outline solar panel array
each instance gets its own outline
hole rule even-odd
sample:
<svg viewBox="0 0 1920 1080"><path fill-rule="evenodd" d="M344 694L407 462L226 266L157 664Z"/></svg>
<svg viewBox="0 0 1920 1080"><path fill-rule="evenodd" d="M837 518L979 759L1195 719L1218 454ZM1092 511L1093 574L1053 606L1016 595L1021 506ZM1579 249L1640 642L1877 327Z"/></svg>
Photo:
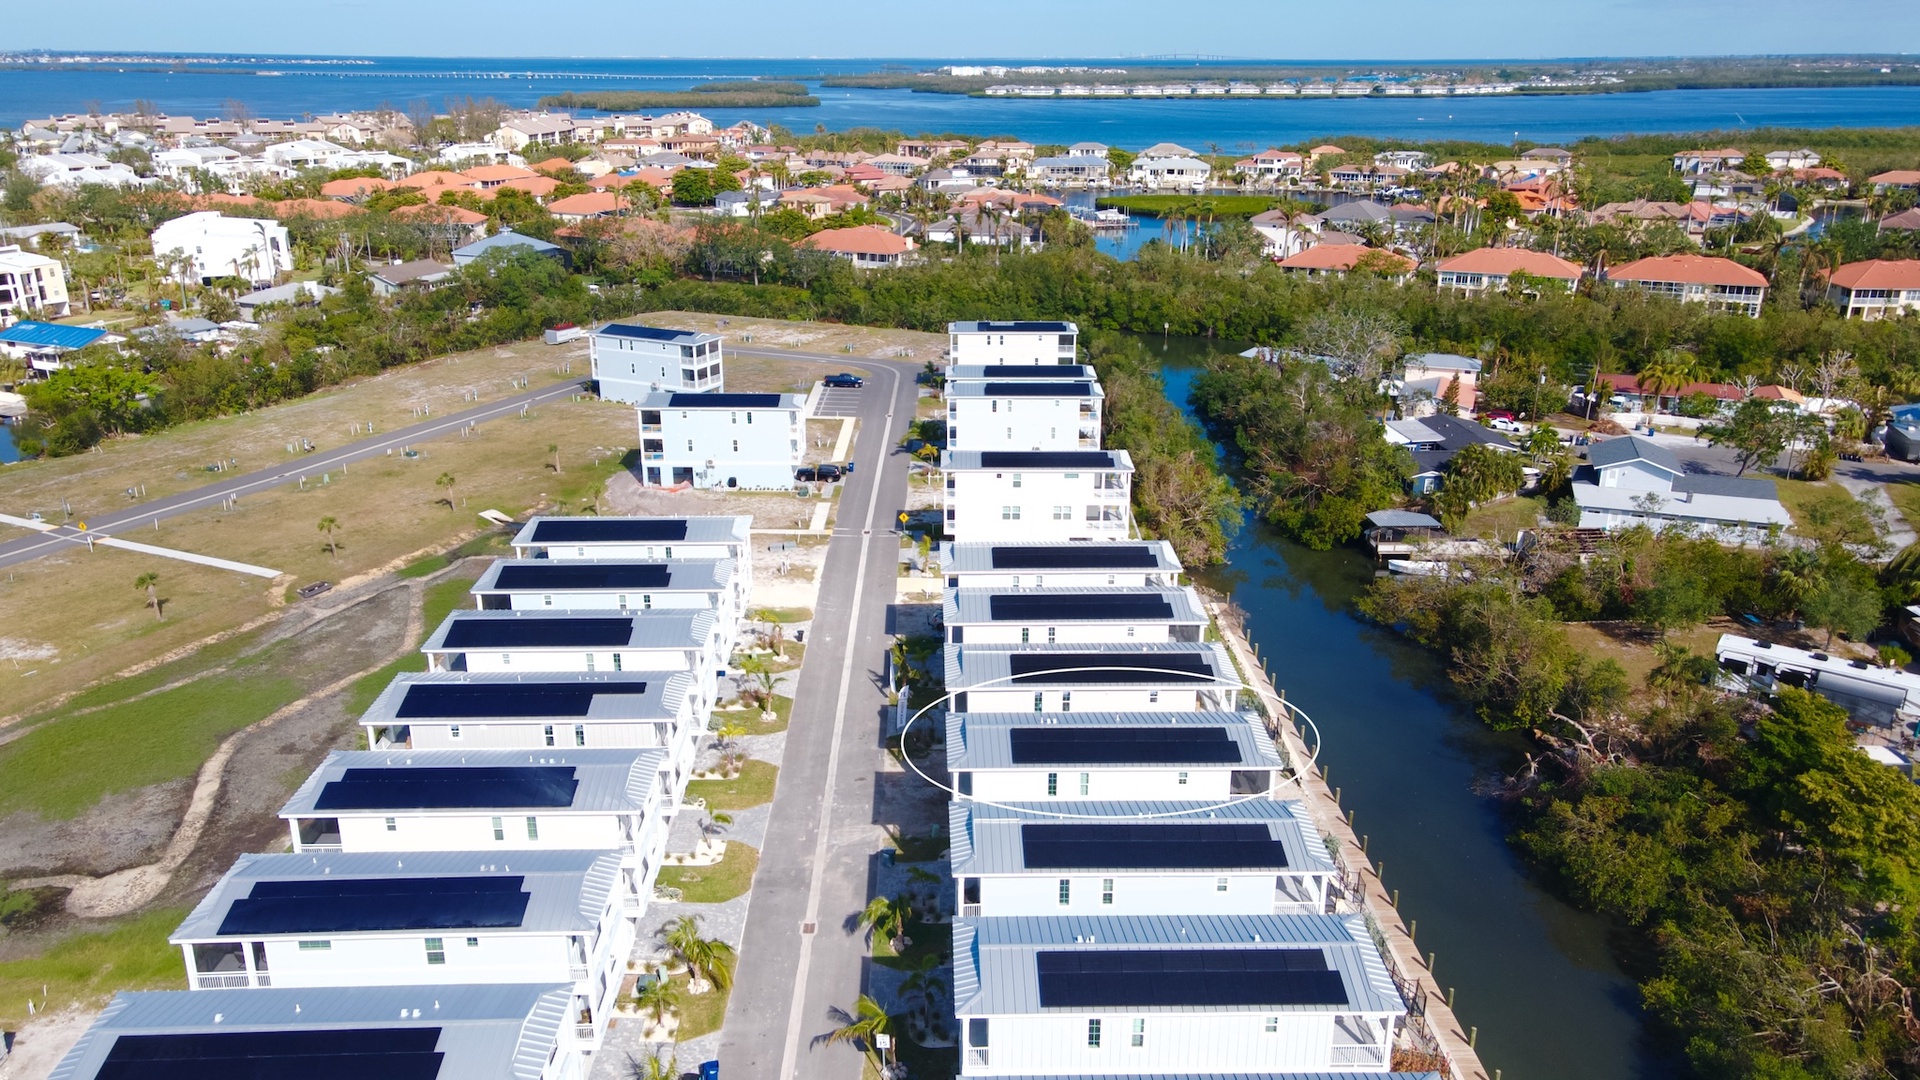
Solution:
<svg viewBox="0 0 1920 1080"><path fill-rule="evenodd" d="M670 395L668 408L778 408L781 404L781 395L776 393L675 393Z"/></svg>
<svg viewBox="0 0 1920 1080"><path fill-rule="evenodd" d="M594 519L553 519L540 521L535 527L531 542L536 544L571 543L665 542L685 540L689 526L685 519L598 518Z"/></svg>
<svg viewBox="0 0 1920 1080"><path fill-rule="evenodd" d="M982 388L985 395L995 397L1091 397L1091 386L1085 382L988 382Z"/></svg>
<svg viewBox="0 0 1920 1080"><path fill-rule="evenodd" d="M1226 728L1214 726L1166 727L1031 726L1008 730L1010 758L1017 765L1137 765L1236 764L1242 761L1240 748L1230 737Z"/></svg>
<svg viewBox="0 0 1920 1080"><path fill-rule="evenodd" d="M1025 593L996 593L989 598L989 610L993 621L1020 622L1138 620L1155 621L1171 620L1174 616L1173 608L1164 595L1144 592L1047 594Z"/></svg>
<svg viewBox="0 0 1920 1080"><path fill-rule="evenodd" d="M408 687L395 715L401 719L440 718L535 717L575 718L589 715L596 697L640 697L646 694L648 683L611 683L599 686L574 683L546 683L414 684Z"/></svg>
<svg viewBox="0 0 1920 1080"><path fill-rule="evenodd" d="M338 1080L437 1080L444 1055L436 1050L442 1030L439 1026L422 1027L191 1033L164 1035L120 1035L94 1077L100 1080Z"/></svg>
<svg viewBox="0 0 1920 1080"><path fill-rule="evenodd" d="M573 766L466 766L407 768L348 768L339 779L326 783L315 802L315 810L530 808L571 807L580 782Z"/></svg>
<svg viewBox="0 0 1920 1080"><path fill-rule="evenodd" d="M532 647L606 647L625 646L632 640L632 617L610 618L491 618L469 617L455 619L443 639L443 645L448 649Z"/></svg>
<svg viewBox="0 0 1920 1080"><path fill-rule="evenodd" d="M637 563L555 562L543 560L539 562L503 565L495 577L494 589L535 592L547 590L622 589L654 589L670 587L673 568L661 563Z"/></svg>
<svg viewBox="0 0 1920 1080"><path fill-rule="evenodd" d="M1049 546L997 546L991 549L991 564L996 569L1022 570L1027 569L1154 569L1158 564L1154 551L1146 545L1106 542Z"/></svg>
<svg viewBox="0 0 1920 1080"><path fill-rule="evenodd" d="M1040 951L1037 955L1039 997L1043 1008L1116 1008L1150 1006L1339 1006L1350 1001L1340 973L1329 969L1322 950L1243 947L1224 949Z"/></svg>
<svg viewBox="0 0 1920 1080"><path fill-rule="evenodd" d="M1268 869L1288 866L1283 843L1273 838L1266 824L1216 823L1195 824L1083 824L1023 823L1020 829L1025 866L1031 870L1146 869Z"/></svg>
<svg viewBox="0 0 1920 1080"><path fill-rule="evenodd" d="M1086 378L1092 375L1091 369L1083 365L1025 365L991 364L980 367L981 374L988 379L1035 379Z"/></svg>
<svg viewBox="0 0 1920 1080"><path fill-rule="evenodd" d="M517 874L472 877L374 878L321 877L253 882L249 896L232 901L217 933L221 936L446 929L514 928L521 925L531 896L523 890L524 877Z"/></svg>
<svg viewBox="0 0 1920 1080"><path fill-rule="evenodd" d="M1016 682L1028 685L1161 684L1172 682L1211 682L1214 674L1206 656L1194 653L1072 653L1024 652L1009 654L1010 671Z"/></svg>
<svg viewBox="0 0 1920 1080"><path fill-rule="evenodd" d="M645 340L668 341L691 341L701 336L699 332L643 326L636 324L616 324L609 324L598 332L599 334Z"/></svg>
<svg viewBox="0 0 1920 1080"><path fill-rule="evenodd" d="M1091 469L1114 468L1114 456L1107 451L985 451L980 454L982 468Z"/></svg>

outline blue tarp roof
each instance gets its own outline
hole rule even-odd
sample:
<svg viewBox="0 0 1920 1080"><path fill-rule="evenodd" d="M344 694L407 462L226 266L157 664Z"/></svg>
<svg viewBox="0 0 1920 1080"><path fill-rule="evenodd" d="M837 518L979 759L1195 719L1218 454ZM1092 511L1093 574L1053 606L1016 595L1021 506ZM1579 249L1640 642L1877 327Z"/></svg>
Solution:
<svg viewBox="0 0 1920 1080"><path fill-rule="evenodd" d="M104 329L59 325L36 321L21 321L0 333L0 342L13 344L70 349L79 349L97 342L108 335Z"/></svg>

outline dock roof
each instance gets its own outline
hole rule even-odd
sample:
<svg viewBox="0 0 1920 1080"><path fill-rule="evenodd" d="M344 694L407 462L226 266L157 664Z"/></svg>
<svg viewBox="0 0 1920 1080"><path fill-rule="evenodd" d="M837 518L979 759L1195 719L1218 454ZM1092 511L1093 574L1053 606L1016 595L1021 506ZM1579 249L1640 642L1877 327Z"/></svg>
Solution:
<svg viewBox="0 0 1920 1080"><path fill-rule="evenodd" d="M440 750L332 751L279 811L282 818L351 812L370 814L399 811L471 812L489 810L516 811L626 813L643 811L653 799L665 751L657 749L550 748L539 750Z"/></svg>

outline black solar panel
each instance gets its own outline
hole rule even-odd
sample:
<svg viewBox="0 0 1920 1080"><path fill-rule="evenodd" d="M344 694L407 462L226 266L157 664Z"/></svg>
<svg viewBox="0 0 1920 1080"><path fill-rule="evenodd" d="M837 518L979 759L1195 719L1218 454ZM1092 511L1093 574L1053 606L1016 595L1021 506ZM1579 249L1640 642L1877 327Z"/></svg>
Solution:
<svg viewBox="0 0 1920 1080"><path fill-rule="evenodd" d="M668 408L778 408L781 403L781 394L728 393L675 393L670 396Z"/></svg>
<svg viewBox="0 0 1920 1080"><path fill-rule="evenodd" d="M632 634L631 617L611 618L573 618L456 618L442 642L446 648L543 647L608 647L629 645Z"/></svg>
<svg viewBox="0 0 1920 1080"><path fill-rule="evenodd" d="M95 1077L99 1080L275 1080L437 1080L444 1055L436 1050L442 1030L437 1026L422 1027L195 1033L164 1035L122 1035L116 1039Z"/></svg>
<svg viewBox="0 0 1920 1080"><path fill-rule="evenodd" d="M991 379L1041 379L1084 378L1092 375L1091 369L1083 365L1013 365L998 364L981 366L983 377Z"/></svg>
<svg viewBox="0 0 1920 1080"><path fill-rule="evenodd" d="M1145 545L1116 543L1087 543L1055 546L1009 547L994 547L991 552L991 564L996 569L1151 569L1159 566L1153 549Z"/></svg>
<svg viewBox="0 0 1920 1080"><path fill-rule="evenodd" d="M1014 653L1009 656L1010 670L1016 681L1034 685L1085 684L1164 684L1170 682L1211 682L1214 676L1206 655L1191 653L1119 653Z"/></svg>
<svg viewBox="0 0 1920 1080"><path fill-rule="evenodd" d="M607 518L603 519L566 519L541 521L536 525L531 543L663 542L685 540L689 526L685 519L637 519Z"/></svg>
<svg viewBox="0 0 1920 1080"><path fill-rule="evenodd" d="M1008 732L1011 758L1015 765L1148 764L1237 764L1243 760L1238 745L1231 740L1225 727L1123 727L1035 726L1014 728Z"/></svg>
<svg viewBox="0 0 1920 1080"><path fill-rule="evenodd" d="M579 784L572 766L475 766L467 767L380 768L351 768L344 771L341 779L325 784L315 804L317 810L571 807Z"/></svg>
<svg viewBox="0 0 1920 1080"><path fill-rule="evenodd" d="M609 324L597 333L608 335L646 340L669 341L693 340L700 336L698 332L645 326L634 324Z"/></svg>
<svg viewBox="0 0 1920 1080"><path fill-rule="evenodd" d="M1018 332L1071 332L1067 323L1055 321L980 321L975 324L978 332L993 331Z"/></svg>
<svg viewBox="0 0 1920 1080"><path fill-rule="evenodd" d="M671 584L672 570L667 564L644 563L554 562L543 560L536 563L503 565L495 578L495 588L522 591L595 589L635 589L666 588Z"/></svg>
<svg viewBox="0 0 1920 1080"><path fill-rule="evenodd" d="M254 882L249 896L232 902L218 931L221 936L241 934L282 934L437 929L511 928L520 926L531 896L522 890L524 878L517 875L477 877L391 878L340 878L326 877Z"/></svg>
<svg viewBox="0 0 1920 1080"><path fill-rule="evenodd" d="M399 718L578 717L589 716L595 697L641 697L648 691L646 682L598 685L564 684L414 684L408 688L395 715Z"/></svg>
<svg viewBox="0 0 1920 1080"><path fill-rule="evenodd" d="M983 468L1028 468L1095 469L1115 467L1112 454L1104 451L987 451L980 454Z"/></svg>
<svg viewBox="0 0 1920 1080"><path fill-rule="evenodd" d="M1030 869L1265 869L1287 867L1284 845L1271 837L1267 825L1242 823L1171 824L1050 824L1028 823L1020 826L1025 865Z"/></svg>
<svg viewBox="0 0 1920 1080"><path fill-rule="evenodd" d="M1002 397L1091 397L1091 384L1083 382L989 382L984 385L983 391L987 396Z"/></svg>
<svg viewBox="0 0 1920 1080"><path fill-rule="evenodd" d="M1244 946L1222 949L1071 951L1040 951L1036 957L1040 1001L1043 1008L1155 1006L1237 1006L1346 1005L1349 1000L1340 973L1328 969L1321 949L1263 949Z"/></svg>
<svg viewBox="0 0 1920 1080"><path fill-rule="evenodd" d="M1171 620L1174 614L1172 607L1164 596L1155 594L1123 593L1043 594L1009 593L992 595L989 599L991 618L996 621L1034 622L1051 620L1070 621L1127 620Z"/></svg>

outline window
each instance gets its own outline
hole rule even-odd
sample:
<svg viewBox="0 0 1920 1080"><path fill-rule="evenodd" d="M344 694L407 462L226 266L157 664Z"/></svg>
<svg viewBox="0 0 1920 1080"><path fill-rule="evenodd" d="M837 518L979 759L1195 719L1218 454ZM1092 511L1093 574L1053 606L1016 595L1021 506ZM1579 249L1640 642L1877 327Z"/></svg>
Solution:
<svg viewBox="0 0 1920 1080"><path fill-rule="evenodd" d="M1021 488L1023 485L1022 474L1014 473L1011 478L1013 488Z"/></svg>
<svg viewBox="0 0 1920 1080"><path fill-rule="evenodd" d="M1278 1033L1278 1016L1269 1016L1265 1018L1264 1029L1266 1033Z"/></svg>
<svg viewBox="0 0 1920 1080"><path fill-rule="evenodd" d="M612 655L613 665L613 671L618 672L623 671L623 655L616 652Z"/></svg>
<svg viewBox="0 0 1920 1080"><path fill-rule="evenodd" d="M1081 797L1087 797L1090 792L1090 773L1086 772L1079 773L1079 793Z"/></svg>
<svg viewBox="0 0 1920 1080"><path fill-rule="evenodd" d="M389 832L397 832L397 819L394 817L386 817L384 820L385 829Z"/></svg>
<svg viewBox="0 0 1920 1080"><path fill-rule="evenodd" d="M1101 1029L1102 1021L1096 1017L1087 1021L1087 1047L1092 1048L1100 1048L1102 1035Z"/></svg>
<svg viewBox="0 0 1920 1080"><path fill-rule="evenodd" d="M544 745L548 747L552 747L556 745L555 732L555 728L553 724L544 725L543 732L543 737Z"/></svg>
<svg viewBox="0 0 1920 1080"><path fill-rule="evenodd" d="M502 666L509 666L511 662L511 654L505 653L501 653L501 662Z"/></svg>
<svg viewBox="0 0 1920 1080"><path fill-rule="evenodd" d="M1003 505L1001 512L1003 520L1016 521L1021 520L1021 507L1016 505L1009 506Z"/></svg>
<svg viewBox="0 0 1920 1080"><path fill-rule="evenodd" d="M642 599L642 606L643 610L651 610L653 606L652 603L652 599L650 594L643 594Z"/></svg>
<svg viewBox="0 0 1920 1080"><path fill-rule="evenodd" d="M596 658L594 653L590 652L586 654L585 670L593 673L596 669Z"/></svg>
<svg viewBox="0 0 1920 1080"><path fill-rule="evenodd" d="M622 612L627 611L629 607L628 598L625 594L618 595L618 610Z"/></svg>
<svg viewBox="0 0 1920 1080"><path fill-rule="evenodd" d="M1030 628L1023 627L1021 630L1020 643L1025 644L1030 643Z"/></svg>
<svg viewBox="0 0 1920 1080"><path fill-rule="evenodd" d="M1043 712L1044 698L1043 692L1035 692L1033 696L1033 712L1038 713Z"/></svg>
<svg viewBox="0 0 1920 1080"><path fill-rule="evenodd" d="M457 740L461 738L461 730L460 725L454 724L449 726L449 735L450 739Z"/></svg>
<svg viewBox="0 0 1920 1080"><path fill-rule="evenodd" d="M551 594L543 594L543 606L549 608L553 607L553 602Z"/></svg>
<svg viewBox="0 0 1920 1080"><path fill-rule="evenodd" d="M1135 628L1132 626L1128 626L1126 630L1126 637L1131 640L1135 635Z"/></svg>
<svg viewBox="0 0 1920 1080"><path fill-rule="evenodd" d="M739 422L739 414L736 412L730 412L730 424L737 425Z"/></svg>
<svg viewBox="0 0 1920 1080"><path fill-rule="evenodd" d="M686 449L688 453L692 453L694 450L694 445L693 440L688 439Z"/></svg>
<svg viewBox="0 0 1920 1080"><path fill-rule="evenodd" d="M735 439L731 441L732 445L732 452L737 453L739 452L739 441Z"/></svg>
<svg viewBox="0 0 1920 1080"><path fill-rule="evenodd" d="M1072 519L1072 511L1071 506L1056 505L1052 507L1052 520L1059 521L1067 521Z"/></svg>
<svg viewBox="0 0 1920 1080"><path fill-rule="evenodd" d="M1229 879L1225 876L1216 878L1216 892L1224 893L1229 890Z"/></svg>
<svg viewBox="0 0 1920 1080"><path fill-rule="evenodd" d="M480 939L477 937L468 937L465 939L467 948L477 948L480 944Z"/></svg>
<svg viewBox="0 0 1920 1080"><path fill-rule="evenodd" d="M1140 1048L1144 1046L1145 1032L1145 1018L1137 1018L1132 1021L1132 1029L1130 1039L1130 1045L1134 1048Z"/></svg>
<svg viewBox="0 0 1920 1080"><path fill-rule="evenodd" d="M1159 690L1149 690L1149 704L1157 704L1159 700Z"/></svg>
<svg viewBox="0 0 1920 1080"><path fill-rule="evenodd" d="M428 965L444 965L446 961L443 938L425 938L425 948Z"/></svg>
<svg viewBox="0 0 1920 1080"><path fill-rule="evenodd" d="M1071 691L1063 691L1061 695L1061 711L1066 712L1070 711L1072 706Z"/></svg>
<svg viewBox="0 0 1920 1080"><path fill-rule="evenodd" d="M1071 879L1060 879L1058 883L1058 904L1065 907L1071 903Z"/></svg>
<svg viewBox="0 0 1920 1080"><path fill-rule="evenodd" d="M494 841L504 841L503 817L494 816L491 820Z"/></svg>
<svg viewBox="0 0 1920 1080"><path fill-rule="evenodd" d="M1047 774L1047 792L1048 796L1057 796L1058 792L1058 773L1051 772Z"/></svg>
<svg viewBox="0 0 1920 1080"><path fill-rule="evenodd" d="M968 1020L967 1040L969 1046L976 1048L986 1048L989 1044L989 1019L976 1018Z"/></svg>
<svg viewBox="0 0 1920 1080"><path fill-rule="evenodd" d="M574 739L576 747L584 747L587 745L586 736L586 731L585 726L577 723L574 727Z"/></svg>
<svg viewBox="0 0 1920 1080"><path fill-rule="evenodd" d="M533 816L529 816L525 818L527 839L537 841L539 838L539 833L537 817ZM1226 879L1220 879L1223 883Z"/></svg>
<svg viewBox="0 0 1920 1080"><path fill-rule="evenodd" d="M1057 627L1049 627L1047 633L1047 644L1055 644L1057 641Z"/></svg>
<svg viewBox="0 0 1920 1080"><path fill-rule="evenodd" d="M1111 906L1114 901L1114 879L1110 878L1102 879L1102 887L1101 904Z"/></svg>
<svg viewBox="0 0 1920 1080"><path fill-rule="evenodd" d="M298 951L330 951L331 942L324 940L303 940L298 942Z"/></svg>
<svg viewBox="0 0 1920 1080"><path fill-rule="evenodd" d="M1177 775L1177 786L1187 786L1189 779L1189 773L1186 771L1180 771Z"/></svg>

